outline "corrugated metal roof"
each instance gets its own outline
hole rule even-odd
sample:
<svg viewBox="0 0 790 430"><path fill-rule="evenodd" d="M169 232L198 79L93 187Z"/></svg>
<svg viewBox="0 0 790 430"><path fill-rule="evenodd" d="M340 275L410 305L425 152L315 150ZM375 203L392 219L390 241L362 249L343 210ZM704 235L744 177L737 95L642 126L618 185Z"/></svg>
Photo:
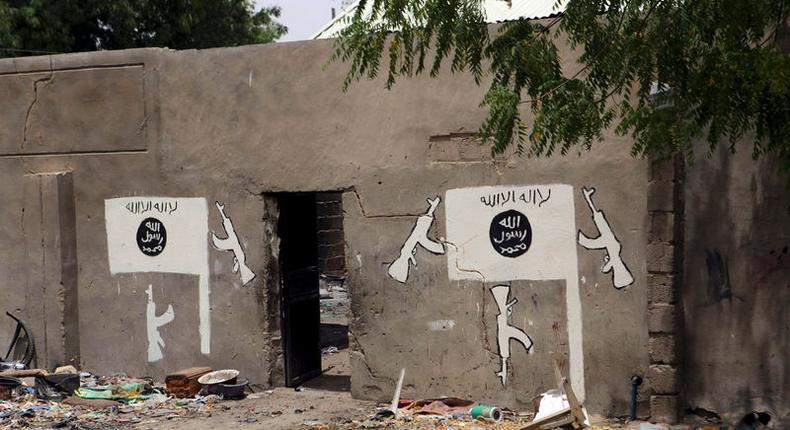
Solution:
<svg viewBox="0 0 790 430"><path fill-rule="evenodd" d="M521 18L536 19L550 17L562 12L564 8L565 0L512 0L511 4L504 0L483 0L483 6L486 17L486 22L491 23L515 20ZM318 31L311 39L320 39L331 38L348 25L351 17L355 14L358 7L358 0L357 0Z"/></svg>

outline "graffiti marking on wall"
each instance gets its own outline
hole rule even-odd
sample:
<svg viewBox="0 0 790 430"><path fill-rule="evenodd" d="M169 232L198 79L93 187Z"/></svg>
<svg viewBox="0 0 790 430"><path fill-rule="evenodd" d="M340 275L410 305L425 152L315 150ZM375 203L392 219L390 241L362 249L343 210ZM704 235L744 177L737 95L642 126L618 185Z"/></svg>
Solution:
<svg viewBox="0 0 790 430"><path fill-rule="evenodd" d="M708 276L708 286L707 291L709 299L715 304L724 300L732 300L734 297L740 299L732 294L732 289L730 281L729 267L727 257L722 255L718 250L710 250L706 249L706 264Z"/></svg>
<svg viewBox="0 0 790 430"><path fill-rule="evenodd" d="M450 280L476 280L486 282L508 282L514 280L530 280L537 281L564 280L569 348L570 379L575 392L584 399L584 364L582 318L577 255L577 236L573 186L562 184L510 185L461 188L448 190L445 196L448 276Z"/></svg>
<svg viewBox="0 0 790 430"><path fill-rule="evenodd" d="M567 185L537 185L533 186L504 186L461 188L448 190L446 194L446 226L448 249L448 274L451 280L475 279L490 282L507 282L513 280L547 280L564 279L571 268L577 267L575 215L573 203L573 188Z"/></svg>
<svg viewBox="0 0 790 430"><path fill-rule="evenodd" d="M428 233L435 219L433 214L441 200L438 196L432 199L427 199L429 207L426 213L418 218L412 231L400 251L400 256L389 265L388 272L389 276L401 283L405 283L408 279L410 263L416 265L415 253L418 244L433 254L444 254L445 250L441 243L428 238Z"/></svg>
<svg viewBox="0 0 790 430"><path fill-rule="evenodd" d="M156 212L160 214L171 214L178 209L178 199L163 199L158 201L153 198L142 198L140 199L127 199L127 202L124 206L131 214L143 214L149 212Z"/></svg>
<svg viewBox="0 0 790 430"><path fill-rule="evenodd" d="M532 230L528 218L522 213L512 209L498 214L492 219L489 230L489 234L492 245L497 253L505 257L514 258L526 253L531 244L532 238Z"/></svg>
<svg viewBox="0 0 790 430"><path fill-rule="evenodd" d="M549 200L551 196L551 188L532 187L525 190L515 188L492 192L485 194L480 197L480 201L487 206L491 207L504 206L510 203L520 203L537 205L539 207Z"/></svg>
<svg viewBox="0 0 790 430"><path fill-rule="evenodd" d="M510 289L510 285L498 285L490 289L499 310L497 317L497 341L501 364L500 371L495 374L500 377L503 387L507 382L507 377L508 361L510 357L510 339L514 340L520 343L530 354L533 343L530 337L521 329L511 325L509 320L512 313L512 307L519 302L516 298L509 302Z"/></svg>
<svg viewBox="0 0 790 430"><path fill-rule="evenodd" d="M593 220L599 232L599 236L595 238L589 238L579 229L578 236L578 241L581 246L589 250L605 249L604 263L601 269L602 274L612 272L613 283L615 288L620 289L624 288L630 285L634 282L634 278L622 259L621 254L622 247L620 242L613 233L603 211L596 209L592 200L592 195L596 192L595 187L581 189L584 197L593 215Z"/></svg>
<svg viewBox="0 0 790 430"><path fill-rule="evenodd" d="M212 241L215 248L221 251L232 251L234 256L233 263L233 269L234 273L239 273L242 281L242 285L246 285L255 278L255 273L246 265L246 256L236 233L231 219L227 217L224 211L224 205L218 202L214 202L222 219L224 229L227 236L223 239L219 238L215 233L212 233Z"/></svg>
<svg viewBox="0 0 790 430"><path fill-rule="evenodd" d="M142 221L138 227L136 239L138 247L143 254L153 257L159 255L165 248L167 236L166 229L161 221L153 217L149 217Z"/></svg>
<svg viewBox="0 0 790 430"><path fill-rule="evenodd" d="M154 362L163 359L162 348L166 345L159 332L159 328L173 321L175 316L172 305L168 304L167 310L160 316L156 316L156 306L153 300L153 293L152 286L150 283L146 292L148 298L146 311L147 325L148 353L148 362Z"/></svg>
<svg viewBox="0 0 790 430"><path fill-rule="evenodd" d="M105 215L107 234L109 268L112 274L125 273L171 273L192 274L198 276L198 303L200 344L202 354L209 354L211 335L209 269L208 256L208 208L205 198L131 197L105 200Z"/></svg>

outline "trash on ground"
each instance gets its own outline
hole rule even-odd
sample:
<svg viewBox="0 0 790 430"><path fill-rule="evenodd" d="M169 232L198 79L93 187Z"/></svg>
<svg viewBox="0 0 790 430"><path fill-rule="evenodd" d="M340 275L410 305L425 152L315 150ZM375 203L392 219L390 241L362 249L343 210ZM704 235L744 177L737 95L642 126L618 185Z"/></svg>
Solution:
<svg viewBox="0 0 790 430"><path fill-rule="evenodd" d="M323 355L330 354L335 354L339 352L339 350L337 347L333 346L329 346L329 347L324 348L320 351Z"/></svg>
<svg viewBox="0 0 790 430"><path fill-rule="evenodd" d="M249 388L249 380L238 380L239 371L232 369L223 370L206 373L198 378L198 382L203 386L202 392L208 394L212 394L220 396L224 399L233 400L243 399L246 395L244 390Z"/></svg>
<svg viewBox="0 0 790 430"><path fill-rule="evenodd" d="M184 398L193 397L199 393L202 387L198 380L202 376L213 371L210 367L193 367L175 372L166 376L165 381L168 392L178 398Z"/></svg>
<svg viewBox="0 0 790 430"><path fill-rule="evenodd" d="M554 362L555 374L557 379L558 389L553 389L546 392L541 395L538 409L534 420L521 430L534 430L548 428L568 426L571 428L578 429L589 427L589 418L585 408L579 403L567 378L562 375L558 363Z"/></svg>

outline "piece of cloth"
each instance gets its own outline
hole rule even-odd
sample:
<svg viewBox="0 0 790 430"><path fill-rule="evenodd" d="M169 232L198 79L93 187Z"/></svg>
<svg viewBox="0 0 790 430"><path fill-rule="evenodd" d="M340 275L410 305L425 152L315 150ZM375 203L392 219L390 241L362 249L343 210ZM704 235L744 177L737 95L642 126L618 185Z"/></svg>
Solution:
<svg viewBox="0 0 790 430"><path fill-rule="evenodd" d="M477 402L458 398L448 397L449 398L431 399L417 400L406 406L402 409L418 414L445 415L450 415L458 413L467 413Z"/></svg>
<svg viewBox="0 0 790 430"><path fill-rule="evenodd" d="M73 393L77 396L84 399L96 399L115 400L125 402L137 400L143 400L148 397L144 393L150 390L150 386L144 382L127 382L125 383L112 385L91 387L83 387L78 389Z"/></svg>

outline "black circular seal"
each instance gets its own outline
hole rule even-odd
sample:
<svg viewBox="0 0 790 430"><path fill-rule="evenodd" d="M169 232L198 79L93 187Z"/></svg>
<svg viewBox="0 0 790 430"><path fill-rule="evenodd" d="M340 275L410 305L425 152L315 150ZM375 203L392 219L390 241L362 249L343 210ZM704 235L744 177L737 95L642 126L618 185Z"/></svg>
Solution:
<svg viewBox="0 0 790 430"><path fill-rule="evenodd" d="M150 217L142 221L138 228L136 238L138 246L142 253L148 256L156 256L162 253L166 245L167 239L167 233L164 225L160 220Z"/></svg>
<svg viewBox="0 0 790 430"><path fill-rule="evenodd" d="M514 258L524 254L530 248L532 240L532 232L531 225L526 215L516 210L509 210L498 214L492 219L490 226L489 235L491 243L496 252L505 257Z"/></svg>

